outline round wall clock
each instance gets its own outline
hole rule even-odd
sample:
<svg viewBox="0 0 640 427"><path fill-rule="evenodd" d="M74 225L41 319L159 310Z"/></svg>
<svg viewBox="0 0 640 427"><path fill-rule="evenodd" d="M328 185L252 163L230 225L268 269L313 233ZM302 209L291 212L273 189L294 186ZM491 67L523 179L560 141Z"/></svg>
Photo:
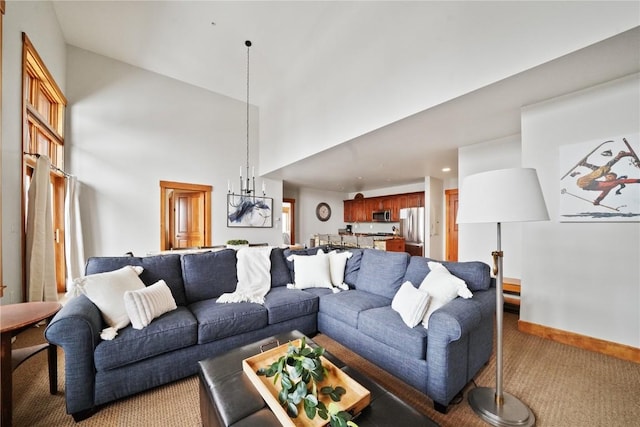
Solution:
<svg viewBox="0 0 640 427"><path fill-rule="evenodd" d="M317 218L321 221L327 221L331 216L331 210L330 206L326 203L322 202L317 205L316 210L316 214Z"/></svg>

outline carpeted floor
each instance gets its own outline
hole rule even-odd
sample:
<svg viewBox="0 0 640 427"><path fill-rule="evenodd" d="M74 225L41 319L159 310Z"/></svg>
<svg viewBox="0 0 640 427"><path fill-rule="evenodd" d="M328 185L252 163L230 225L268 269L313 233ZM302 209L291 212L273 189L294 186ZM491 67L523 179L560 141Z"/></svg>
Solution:
<svg viewBox="0 0 640 427"><path fill-rule="evenodd" d="M521 333L517 329L517 315L506 313L504 332L504 390L518 397L532 408L536 416L538 426L563 427L602 426L610 427L638 425L640 418L640 365L578 349ZM46 352L42 352L25 362L14 373L14 426L127 426L200 426L197 377L193 377L107 405L91 418L77 424L65 413L63 352L59 348L59 391L57 395L49 395ZM384 386L443 426L485 426L469 407L466 398L467 387L463 401L451 407L447 416L433 411L431 400L325 336L317 335L314 340L342 360L374 378ZM35 328L20 335L14 346L21 347L44 341L42 328ZM477 386L495 386L495 362L493 358L476 378Z"/></svg>

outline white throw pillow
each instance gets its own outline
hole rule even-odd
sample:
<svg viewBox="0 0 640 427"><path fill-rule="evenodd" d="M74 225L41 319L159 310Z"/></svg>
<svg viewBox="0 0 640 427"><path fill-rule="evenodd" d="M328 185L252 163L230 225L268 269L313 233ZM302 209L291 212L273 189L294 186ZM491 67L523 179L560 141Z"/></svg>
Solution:
<svg viewBox="0 0 640 427"><path fill-rule="evenodd" d="M328 253L329 257L330 269L330 275L333 286L343 287L344 283L344 274L347 260L353 256L352 252L348 251L342 252L332 251Z"/></svg>
<svg viewBox="0 0 640 427"><path fill-rule="evenodd" d="M394 297L391 305L392 309L399 313L405 324L412 328L419 324L422 320L428 308L430 297L428 293L416 288L409 281L405 281L401 286Z"/></svg>
<svg viewBox="0 0 640 427"><path fill-rule="evenodd" d="M177 306L169 288L164 280L161 280L149 286L142 289L124 292L124 299L125 307L133 328L139 330L149 325L151 321L165 313L176 309Z"/></svg>
<svg viewBox="0 0 640 427"><path fill-rule="evenodd" d="M124 299L124 292L146 288L144 284L138 276L144 269L138 266L126 266L114 271L94 274L74 280L75 290L80 292L87 296L99 309L105 322L115 331L128 325L130 320L125 308Z"/></svg>
<svg viewBox="0 0 640 427"><path fill-rule="evenodd" d="M430 261L428 264L430 271L424 279L419 288L420 290L425 291L430 295L431 299L427 310L423 319L423 326L427 329L429 319L432 313L454 299L458 296L467 299L472 297L472 294L466 285L465 281L451 274L441 263Z"/></svg>
<svg viewBox="0 0 640 427"><path fill-rule="evenodd" d="M319 249L316 255L307 256L301 255L290 255L287 259L294 262L294 268L295 282L292 288L299 289L303 289L316 287L325 288L332 288L330 272L330 265L329 256Z"/></svg>

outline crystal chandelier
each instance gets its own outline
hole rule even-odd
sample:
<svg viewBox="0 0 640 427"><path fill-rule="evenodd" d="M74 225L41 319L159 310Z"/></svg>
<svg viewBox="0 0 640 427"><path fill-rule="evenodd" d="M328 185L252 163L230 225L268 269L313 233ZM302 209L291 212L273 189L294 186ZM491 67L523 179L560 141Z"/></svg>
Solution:
<svg viewBox="0 0 640 427"><path fill-rule="evenodd" d="M255 165L251 171L251 176L249 173L250 169L249 160L249 111L250 107L249 100L249 80L250 48L252 45L251 41L246 40L245 45L247 48L247 64L246 97L247 95L246 104L246 158L245 175L243 175L243 166L240 166L240 188L239 195L247 197L256 195L255 182ZM228 193L234 195L236 194L229 180L228 185ZM266 195L266 191L264 180L262 186L262 196Z"/></svg>

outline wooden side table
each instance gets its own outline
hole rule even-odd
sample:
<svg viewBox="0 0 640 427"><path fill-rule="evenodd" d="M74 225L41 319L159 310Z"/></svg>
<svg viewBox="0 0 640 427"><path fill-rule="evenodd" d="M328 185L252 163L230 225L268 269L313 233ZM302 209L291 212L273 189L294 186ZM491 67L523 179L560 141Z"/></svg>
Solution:
<svg viewBox="0 0 640 427"><path fill-rule="evenodd" d="M57 346L45 343L25 348L12 350L11 338L43 320L49 320L62 308L58 302L30 302L0 306L0 330L1 336L0 375L2 379L1 383L0 400L2 406L1 413L0 425L8 427L12 426L12 371L18 367L21 363L44 349L48 349L48 363L50 390L51 394L57 394Z"/></svg>

